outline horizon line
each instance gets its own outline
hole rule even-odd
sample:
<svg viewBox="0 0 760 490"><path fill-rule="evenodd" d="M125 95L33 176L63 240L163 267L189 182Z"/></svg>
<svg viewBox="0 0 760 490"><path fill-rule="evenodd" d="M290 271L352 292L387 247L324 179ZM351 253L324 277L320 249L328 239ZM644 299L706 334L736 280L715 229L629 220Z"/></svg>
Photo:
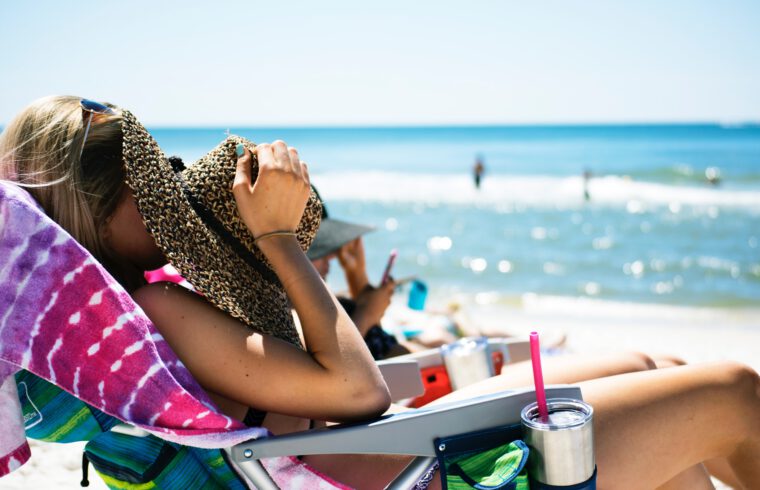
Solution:
<svg viewBox="0 0 760 490"><path fill-rule="evenodd" d="M717 127L727 129L743 129L760 127L760 119L754 120L730 121L707 120L697 121L616 121L576 122L507 122L499 123L491 122L477 123L473 122L457 123L300 123L264 125L253 123L242 123L222 125L215 124L204 125L200 124L174 124L160 123L156 124L144 123L147 128L162 130L172 129L185 130L228 130L232 128L237 129L325 129L447 129L492 128L561 128L638 127ZM6 129L7 123L0 124L0 131Z"/></svg>
<svg viewBox="0 0 760 490"><path fill-rule="evenodd" d="M718 127L727 129L760 128L760 119L740 121L718 121L714 120L696 121L653 121L649 122L635 121L583 122L534 122L518 123L514 122L494 123L302 123L265 125L261 124L230 124L226 125L212 124L207 125L195 124L146 124L146 127L157 129L218 129L223 130L232 128L239 129L419 129L454 128L458 129L477 128L558 128L621 127L663 127L670 126L693 127Z"/></svg>

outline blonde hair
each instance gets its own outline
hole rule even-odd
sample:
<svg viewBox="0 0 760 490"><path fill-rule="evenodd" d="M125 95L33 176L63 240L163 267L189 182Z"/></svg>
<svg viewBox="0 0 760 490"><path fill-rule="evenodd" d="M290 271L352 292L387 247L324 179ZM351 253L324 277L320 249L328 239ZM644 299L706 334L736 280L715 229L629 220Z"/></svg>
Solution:
<svg viewBox="0 0 760 490"><path fill-rule="evenodd" d="M50 96L35 101L14 118L0 135L0 179L12 181L25 188L35 199L49 216L66 230L108 268L122 283L129 282L125 268L116 262L104 240L102 231L123 195L125 180L122 158L121 113L117 108L114 115L94 115L85 141L84 136L87 119L81 109L79 96Z"/></svg>

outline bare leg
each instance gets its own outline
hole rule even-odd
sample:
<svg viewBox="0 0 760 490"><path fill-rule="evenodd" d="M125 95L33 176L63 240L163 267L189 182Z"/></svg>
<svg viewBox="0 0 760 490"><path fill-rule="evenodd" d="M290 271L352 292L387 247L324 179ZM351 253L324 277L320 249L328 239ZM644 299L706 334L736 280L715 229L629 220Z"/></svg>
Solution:
<svg viewBox="0 0 760 490"><path fill-rule="evenodd" d="M645 354L633 352L598 355L569 355L553 357L549 357L542 361L544 378L546 384L570 384L582 381L628 373L655 369L655 362ZM464 388L443 397L431 403L445 402L469 398L486 393L501 391L506 389L533 386L532 366L529 361L506 365L500 375Z"/></svg>
<svg viewBox="0 0 760 490"><path fill-rule="evenodd" d="M654 361L644 354L631 352L596 356L562 356L547 358L544 362L544 375L548 384L572 383L593 378L652 369L655 367ZM307 456L304 460L317 469L354 488L381 488L404 468L410 459L406 457L380 457L369 455ZM529 361L506 366L501 375L440 398L440 402L462 399L486 393L532 385L532 371ZM439 481L435 480L430 489L438 488ZM407 410L403 407L397 407L397 411Z"/></svg>
<svg viewBox="0 0 760 490"><path fill-rule="evenodd" d="M686 365L687 363L682 359L674 356L666 355L653 355L651 356L655 363L658 369Z"/></svg>
<svg viewBox="0 0 760 490"><path fill-rule="evenodd" d="M684 470L714 457L726 457L738 480L748 489L760 488L760 382L756 373L746 366L734 363L723 362L631 374L580 383L585 399L595 407L595 439L600 488L655 488L680 474Z"/></svg>
<svg viewBox="0 0 760 490"><path fill-rule="evenodd" d="M700 462L714 457L726 457L738 480L748 489L760 488L760 382L756 373L745 366L736 363L722 362L621 375L580 383L585 398L595 409L594 429L600 490L607 488L622 489L656 488L666 484L671 488L682 488L688 479L701 477L697 473ZM380 486L405 465L406 459L371 456L347 457L321 456L306 459L317 468L343 482L362 488ZM474 394L480 386L483 393L500 387L493 383L486 386L481 383L469 390ZM692 480L704 484L705 480Z"/></svg>
<svg viewBox="0 0 760 490"><path fill-rule="evenodd" d="M408 457L381 457L369 455L319 455L304 457L305 461L320 471L335 478L339 481L355 488L381 488L401 471L410 460ZM639 353L630 352L597 356L562 356L547 358L544 362L544 373L547 383L575 383L582 380L631 372L654 369L654 361L647 356ZM528 361L507 366L500 375L441 398L441 402L472 397L481 394L532 385L532 368ZM439 481L435 480L430 489L438 488ZM397 407L397 411L407 410L403 407Z"/></svg>

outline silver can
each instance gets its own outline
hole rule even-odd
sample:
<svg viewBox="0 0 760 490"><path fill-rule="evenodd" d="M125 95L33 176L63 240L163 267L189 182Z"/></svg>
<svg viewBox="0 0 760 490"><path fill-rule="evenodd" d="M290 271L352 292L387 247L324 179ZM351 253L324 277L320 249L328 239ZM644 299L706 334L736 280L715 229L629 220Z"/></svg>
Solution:
<svg viewBox="0 0 760 490"><path fill-rule="evenodd" d="M595 469L595 462L593 438L593 408L588 404L576 399L555 398L547 400L548 419L542 420L539 414L537 403L528 404L521 412L521 419L524 440L530 450L528 466L530 477L546 485L562 486L576 485L587 481L593 476Z"/></svg>

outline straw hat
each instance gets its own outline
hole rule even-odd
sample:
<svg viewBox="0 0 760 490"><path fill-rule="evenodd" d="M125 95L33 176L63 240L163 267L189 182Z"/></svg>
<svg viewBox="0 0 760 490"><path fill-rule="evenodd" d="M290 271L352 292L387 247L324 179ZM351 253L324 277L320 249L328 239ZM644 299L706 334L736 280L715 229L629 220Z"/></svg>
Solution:
<svg viewBox="0 0 760 490"><path fill-rule="evenodd" d="M177 173L154 139L129 111L122 111L123 155L127 181L148 230L168 260L208 301L259 332L272 335L299 345L300 341L293 321L287 296L281 284L262 253L253 243L253 238L238 214L232 190L237 158L235 151L237 144L242 143L251 151L256 147L252 142L237 136L230 136L194 164ZM296 232L303 251L307 250L320 224L321 205L313 191ZM258 163L254 157L252 176L257 177Z"/></svg>

